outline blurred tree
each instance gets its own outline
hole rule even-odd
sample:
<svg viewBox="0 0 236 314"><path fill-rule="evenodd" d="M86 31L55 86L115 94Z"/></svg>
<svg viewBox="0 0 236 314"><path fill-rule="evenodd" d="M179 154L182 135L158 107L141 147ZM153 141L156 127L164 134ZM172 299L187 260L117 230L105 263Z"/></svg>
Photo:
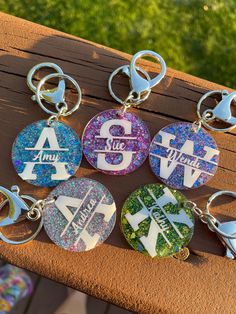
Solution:
<svg viewBox="0 0 236 314"><path fill-rule="evenodd" d="M4 11L17 16L91 40L132 54L138 50L151 49L161 54L166 61L168 66L223 84L236 88L236 45L235 41L236 29L236 0L144 0L111 0L107 1L95 0L0 0L0 10Z"/></svg>

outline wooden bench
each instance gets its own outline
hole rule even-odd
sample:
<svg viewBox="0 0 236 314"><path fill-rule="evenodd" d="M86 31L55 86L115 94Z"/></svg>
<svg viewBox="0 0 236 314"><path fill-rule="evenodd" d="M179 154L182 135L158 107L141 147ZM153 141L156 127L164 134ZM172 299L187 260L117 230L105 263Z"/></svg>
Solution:
<svg viewBox="0 0 236 314"><path fill-rule="evenodd" d="M156 259L147 258L131 249L126 242L119 228L121 206L128 195L142 184L157 182L149 167L148 161L140 168L129 176L121 177L104 175L95 170L83 159L82 165L76 176L92 177L107 186L114 196L118 210L118 219L115 230L105 244L91 251L84 253L70 253L59 248L51 242L44 232L28 245L13 246L0 242L0 257L9 262L94 296L139 313L236 313L236 263L223 257L225 250L215 234L209 231L207 227L197 220L195 234L189 246L191 254L187 261L180 261L174 258ZM45 197L49 190L45 188L37 188L22 181L16 174L11 163L11 147L16 136L23 127L35 121L48 117L30 99L31 93L26 84L26 75L30 68L37 63L47 61L57 63L68 74L75 78L80 84L83 94L83 100L80 111L68 118L67 122L81 135L84 127L91 117L104 109L120 107L109 95L107 84L110 73L119 66L129 63L130 55L26 21L0 13L0 175L0 184L9 188L13 184L19 185L24 193L31 194L38 198ZM218 85L168 68L166 77L153 91L148 100L138 109L133 109L148 125L152 136L162 127L174 121L194 121L196 117L196 102L208 90L222 88ZM217 190L236 190L235 178L236 164L235 159L236 143L234 133L213 134L221 151L220 165L216 176L205 186L195 190L183 192L187 197L203 207L208 197ZM226 204L221 200L214 209L214 214L223 219L235 219L236 213L234 203L225 198ZM116 86L124 96L127 91L127 80L121 80ZM146 61L141 62L149 72L156 72L156 65Z"/></svg>

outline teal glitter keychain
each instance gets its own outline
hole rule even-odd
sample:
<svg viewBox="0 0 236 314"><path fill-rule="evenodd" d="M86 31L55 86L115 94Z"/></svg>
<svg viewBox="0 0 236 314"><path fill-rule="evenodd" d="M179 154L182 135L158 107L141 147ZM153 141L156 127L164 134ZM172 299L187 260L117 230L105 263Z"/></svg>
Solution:
<svg viewBox="0 0 236 314"><path fill-rule="evenodd" d="M31 98L36 101L45 112L51 115L48 120L41 120L29 125L20 132L13 145L12 152L12 159L15 169L20 177L30 183L39 186L54 186L61 182L66 180L76 173L82 158L82 149L80 141L75 131L71 127L58 120L62 117L68 116L74 112L79 108L81 100L81 91L77 82L69 76L64 74L58 65L51 63L42 63L33 67L30 71L27 77L27 81L29 88L36 94ZM66 87L65 80L70 81L77 91L78 98L72 109L69 109L65 99L65 91ZM32 83L33 77L36 71L45 67L52 68L57 72L46 76L42 79L36 87ZM49 90L42 90L43 85L54 78L58 78L59 82L56 88Z"/></svg>

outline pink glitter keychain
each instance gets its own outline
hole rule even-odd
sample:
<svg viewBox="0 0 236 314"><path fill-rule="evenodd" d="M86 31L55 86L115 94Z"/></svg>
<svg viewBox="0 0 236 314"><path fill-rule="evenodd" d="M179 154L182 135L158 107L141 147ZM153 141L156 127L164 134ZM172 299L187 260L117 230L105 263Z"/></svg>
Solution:
<svg viewBox="0 0 236 314"><path fill-rule="evenodd" d="M132 113L127 111L128 108L139 105L149 97L151 88L158 84L163 78L166 72L166 64L162 57L153 51L145 50L137 53L133 56L130 65L122 66L116 69L110 76L108 84L109 92L114 99L123 106L121 110L113 109L105 110L98 114L90 120L84 130L82 138L83 151L86 158L93 167L109 175L124 175L132 172L141 166L147 157L150 143L150 134L148 129L144 122L139 117ZM131 90L127 98L123 101L114 94L112 87L113 78L119 73L127 75L130 79ZM158 60L161 65L161 72L155 78L151 79L146 71L136 66L137 59L144 56L150 56ZM138 72L142 73L144 76L143 78Z"/></svg>
<svg viewBox="0 0 236 314"><path fill-rule="evenodd" d="M0 239L10 244L22 244L33 240L39 233L43 226L50 239L56 244L66 250L79 252L90 250L94 248L105 241L113 230L116 219L116 206L112 196L105 186L94 180L86 178L74 178L60 184L54 188L47 198L43 200L38 200L26 195L21 195L18 187L14 186L9 190L0 186L0 211L4 207L8 205L7 215L0 218L0 224L1 230L0 235ZM6 235L4 228L8 226L17 224L22 220L37 221L38 225L35 231L31 233L27 232L27 237L15 240ZM30 201L31 206L27 205Z"/></svg>

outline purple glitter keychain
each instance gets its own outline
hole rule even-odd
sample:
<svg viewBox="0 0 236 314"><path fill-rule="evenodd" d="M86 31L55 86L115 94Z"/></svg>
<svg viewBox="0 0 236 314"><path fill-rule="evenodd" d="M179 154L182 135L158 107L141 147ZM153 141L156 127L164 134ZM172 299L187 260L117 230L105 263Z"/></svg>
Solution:
<svg viewBox="0 0 236 314"><path fill-rule="evenodd" d="M8 214L5 218L0 218L0 227L4 227L15 224L23 220L29 220L38 222L38 227L34 228L34 232L27 231L25 238L22 233L22 238L17 240L9 238L3 234L5 228L1 228L0 237L4 242L11 244L21 244L26 243L32 240L36 237L43 227L51 240L56 244L66 250L79 252L90 250L94 248L105 241L113 230L116 219L116 206L112 196L105 186L94 180L86 178L73 178L58 185L49 195L46 199L38 200L26 195L20 195L20 191L18 187L14 186L9 190L0 186L0 209L8 204ZM30 201L32 204L27 205ZM25 200L29 201L26 204Z"/></svg>
<svg viewBox="0 0 236 314"><path fill-rule="evenodd" d="M123 114L118 110L111 109L102 112L94 117L87 125L84 131L82 140L84 153L85 156L92 166L107 174L116 175L124 175L133 171L143 164L147 156L150 143L150 135L148 129L143 121L137 116L128 112L124 112Z"/></svg>
<svg viewBox="0 0 236 314"><path fill-rule="evenodd" d="M49 204L44 207L43 216L45 230L51 240L59 246L67 250L80 252L90 250L105 241L113 230L116 219L116 208L115 203L111 194L102 184L92 179L82 178L78 179L76 178L60 184L50 193L46 201ZM55 202L50 201L55 200Z"/></svg>
<svg viewBox="0 0 236 314"><path fill-rule="evenodd" d="M208 92L202 96L197 105L197 109L198 121L191 123L183 122L179 122L168 125L159 131L154 137L150 146L149 159L151 168L155 175L161 179L167 185L175 189L185 189L196 188L206 183L215 175L219 161L219 151L216 143L212 136L202 128L202 125L211 131L222 132L226 132L232 130L236 124L236 119L232 114L230 107L236 96L236 92L229 93L224 90L217 90ZM206 98L218 95L222 98L213 109L208 109L201 113L201 106ZM222 128L222 122L229 126ZM220 127L214 125L220 122Z"/></svg>
<svg viewBox="0 0 236 314"><path fill-rule="evenodd" d="M168 125L159 131L154 137L150 147L150 153L149 157L151 169L164 183L173 188L178 189L196 188L206 183L216 172L219 158L219 152L216 143L209 133L208 133L202 128L195 132L191 123L180 122Z"/></svg>
<svg viewBox="0 0 236 314"><path fill-rule="evenodd" d="M100 113L91 119L85 128L82 138L83 151L86 158L93 167L109 175L124 175L132 172L142 165L148 155L148 151L150 143L150 136L148 128L142 120L134 114L126 111L130 107L138 105L148 98L152 87L159 83L165 74L166 68L164 60L157 53L150 51L141 51L133 56L130 66L123 66L115 70L111 75L109 79L108 85L111 96L118 102L122 104L123 108L119 110L112 109L104 111ZM112 89L112 80L120 71L130 77L130 84L132 89L127 98L123 101L116 96ZM151 80L147 72L142 69L135 66L136 60L144 55L156 58L161 64L162 68L161 73ZM137 70L145 76L144 78L138 74Z"/></svg>

